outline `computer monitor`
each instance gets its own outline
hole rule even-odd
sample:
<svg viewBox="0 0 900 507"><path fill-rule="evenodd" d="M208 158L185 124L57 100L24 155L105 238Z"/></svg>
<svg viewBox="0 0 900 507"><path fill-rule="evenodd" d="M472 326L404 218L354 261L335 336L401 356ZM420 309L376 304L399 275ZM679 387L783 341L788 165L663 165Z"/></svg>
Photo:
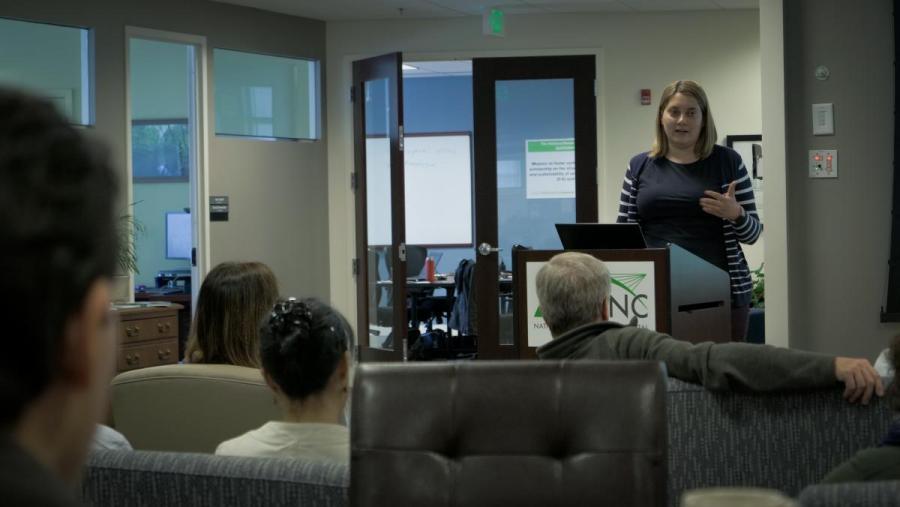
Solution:
<svg viewBox="0 0 900 507"><path fill-rule="evenodd" d="M192 223L190 213L182 212L166 212L166 259L191 259L192 243Z"/></svg>
<svg viewBox="0 0 900 507"><path fill-rule="evenodd" d="M648 247L638 223L615 223L611 224L589 223L559 224L555 225L564 249L588 250L597 249L642 249Z"/></svg>

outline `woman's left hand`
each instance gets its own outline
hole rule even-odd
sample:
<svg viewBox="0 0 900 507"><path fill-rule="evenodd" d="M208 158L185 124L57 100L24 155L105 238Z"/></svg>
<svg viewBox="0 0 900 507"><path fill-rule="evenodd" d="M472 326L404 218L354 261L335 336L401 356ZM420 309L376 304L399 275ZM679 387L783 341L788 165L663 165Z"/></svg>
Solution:
<svg viewBox="0 0 900 507"><path fill-rule="evenodd" d="M742 208L735 199L734 194L736 182L732 181L729 185L725 195L711 190L704 191L706 196L700 199L700 205L704 212L727 220L734 221L741 217L742 213Z"/></svg>

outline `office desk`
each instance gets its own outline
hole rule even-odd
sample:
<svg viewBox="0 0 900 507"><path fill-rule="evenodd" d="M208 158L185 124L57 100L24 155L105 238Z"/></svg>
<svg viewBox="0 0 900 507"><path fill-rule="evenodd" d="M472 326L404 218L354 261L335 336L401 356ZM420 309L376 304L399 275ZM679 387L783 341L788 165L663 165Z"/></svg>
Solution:
<svg viewBox="0 0 900 507"><path fill-rule="evenodd" d="M450 309L453 305L454 299L455 282L452 276L442 280L438 279L432 281L416 279L407 279L406 284L406 290L408 314L409 320L413 326L417 326L419 322L419 307L423 298L432 296L434 290L442 288L446 290ZM376 282L376 287L384 287L391 288L393 284L391 280L380 280Z"/></svg>
<svg viewBox="0 0 900 507"><path fill-rule="evenodd" d="M192 297L190 292L184 293L167 294L149 289L143 292L135 292L135 302L152 301L162 301L176 303L181 306L178 312L178 358L180 359L184 357L185 344L189 334L192 316Z"/></svg>
<svg viewBox="0 0 900 507"><path fill-rule="evenodd" d="M409 317L414 326L419 323L418 314L420 299L431 296L434 289L446 288L449 306L452 310L455 299L455 280L453 276L449 276L444 279L436 279L432 281L420 279L407 279L406 283ZM500 308L502 313L507 313L511 311L512 286L512 276L501 276L498 280L501 299L503 303ZM376 282L377 287L392 287L392 280L381 280Z"/></svg>

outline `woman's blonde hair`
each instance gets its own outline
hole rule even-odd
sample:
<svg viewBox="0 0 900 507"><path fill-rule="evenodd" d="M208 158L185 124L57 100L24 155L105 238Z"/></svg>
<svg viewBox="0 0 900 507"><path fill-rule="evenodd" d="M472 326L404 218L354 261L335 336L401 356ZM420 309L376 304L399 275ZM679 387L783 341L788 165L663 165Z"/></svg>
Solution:
<svg viewBox="0 0 900 507"><path fill-rule="evenodd" d="M697 101L702 113L702 127L697 141L694 148L694 152L700 159L704 159L711 155L717 139L717 132L706 94L702 87L694 81L680 80L667 85L661 94L655 128L655 140L649 155L654 158L667 156L669 149L669 142L662 125L662 117L669 102L674 95L678 93L691 97Z"/></svg>
<svg viewBox="0 0 900 507"><path fill-rule="evenodd" d="M260 262L226 262L218 265L209 272L200 289L194 317L185 353L185 363L229 364L258 368L260 364L259 348L260 326L263 320L271 311L279 296L276 278L269 267Z"/></svg>

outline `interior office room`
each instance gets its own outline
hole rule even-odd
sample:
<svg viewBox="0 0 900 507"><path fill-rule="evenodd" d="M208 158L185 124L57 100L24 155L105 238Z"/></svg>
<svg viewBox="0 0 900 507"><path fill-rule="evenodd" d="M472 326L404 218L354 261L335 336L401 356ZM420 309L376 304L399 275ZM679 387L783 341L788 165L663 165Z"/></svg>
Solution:
<svg viewBox="0 0 900 507"><path fill-rule="evenodd" d="M118 302L160 301L143 325L178 326L176 354L159 352L160 365L183 357L200 286L212 268L223 262L258 261L272 268L281 296L318 297L345 316L358 339L378 352L362 359L404 360L409 343L386 339L406 313L379 298L391 298L392 210L405 206L406 243L425 246L421 263L405 274L411 279L450 278L463 259L478 259L478 181L475 166L478 123L473 65L479 59L575 55L592 59L594 72L595 222L615 223L626 165L632 156L650 149L660 93L665 85L679 79L697 80L707 92L721 144L761 138L760 178L752 182L765 231L755 244L743 246L749 268L765 274L764 340L767 345L874 360L900 331L900 308L890 309L890 286L895 204L894 2L827 0L600 0L593 2L352 1L208 0L41 0L22 2L0 0L0 20L86 29L81 48L83 70L72 70L78 97L50 98L68 104L79 130L103 143L120 175L122 214L133 216L135 265L116 278ZM355 61L399 53L407 162L430 150L469 159L454 168L471 168L440 181L416 176L406 167L407 195L391 195L389 128L377 131L388 118L368 116L367 155L384 150L383 172L367 176L367 202L360 203L357 112L371 100L356 88ZM268 102L269 115L237 119L219 94L248 76L261 79L267 70L240 59L248 55L303 63L284 82L303 83L304 97L295 103ZM548 209L532 214L547 223L538 230L524 222L499 227L499 330L512 334L512 303L502 295L513 269L512 244L561 251L552 223L575 220L575 210L547 201ZM668 505L689 485L769 485L796 498L800 479L779 469L748 479L753 459L711 479L683 479L704 474L694 463L669 462ZM15 39L0 49L0 84L17 78L1 62L30 60L35 68L20 71L62 82L40 47L16 49ZM498 206L531 206L517 165L508 165L508 179L498 181ZM811 178L810 159L813 150L838 150L841 170L836 178ZM841 404L839 420L858 432L847 449L884 424L878 414L855 419ZM822 404L837 404L833 397L806 398L796 393L778 394L778 404L800 406L815 419ZM683 390L730 429L734 413L720 411L713 395L687 386ZM833 103L833 135L813 135L812 105ZM810 441L792 440L790 428L772 430L772 445L794 449L838 430L816 428ZM167 137L177 148L140 157L143 136ZM286 135L270 122L273 110L309 120ZM440 319L415 324L417 333L450 326L448 307ZM766 402L742 393L737 406L767 414ZM502 36L488 34L490 9L502 10ZM225 432L242 425L248 410L233 406ZM275 417L265 383L254 376L255 385L268 396L256 414ZM319 495L348 493L321 492L342 481L321 471ZM137 356L123 356L119 370L139 371ZM274 474L305 476L311 469L295 464ZM151 430L147 450L175 430ZM444 284L426 296L452 296L455 284ZM670 417L690 419L689 410L669 406ZM360 262L366 263L370 289L361 288ZM152 422L160 429L179 422L163 417ZM522 101L552 102L538 92ZM240 109L265 98L251 93ZM833 26L835 37L822 37L823 26ZM165 302L176 303L178 312L166 313ZM364 257L367 248L387 257ZM350 491L351 503L367 503ZM687 444L678 452L698 452ZM205 440L203 453L216 447ZM230 72L223 64L235 56Z"/></svg>

